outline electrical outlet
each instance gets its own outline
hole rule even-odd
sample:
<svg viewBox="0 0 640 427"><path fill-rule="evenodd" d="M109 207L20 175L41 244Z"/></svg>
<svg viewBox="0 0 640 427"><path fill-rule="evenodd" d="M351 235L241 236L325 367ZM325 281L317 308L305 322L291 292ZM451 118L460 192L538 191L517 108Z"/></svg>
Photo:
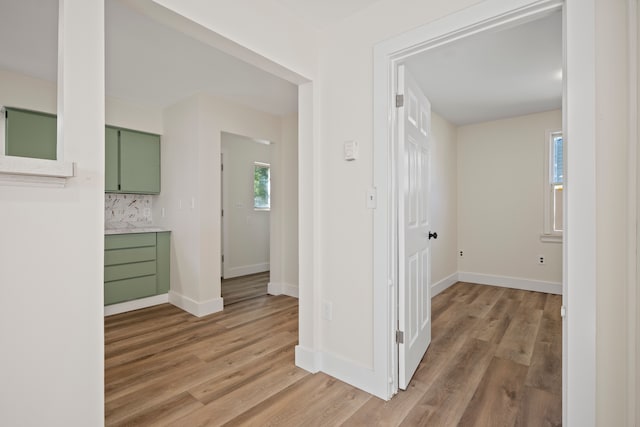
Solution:
<svg viewBox="0 0 640 427"><path fill-rule="evenodd" d="M543 255L539 255L538 254L537 261L539 265L544 265L546 263L545 256Z"/></svg>
<svg viewBox="0 0 640 427"><path fill-rule="evenodd" d="M463 257L463 252L461 249L459 252L459 256L462 257Z"/></svg>

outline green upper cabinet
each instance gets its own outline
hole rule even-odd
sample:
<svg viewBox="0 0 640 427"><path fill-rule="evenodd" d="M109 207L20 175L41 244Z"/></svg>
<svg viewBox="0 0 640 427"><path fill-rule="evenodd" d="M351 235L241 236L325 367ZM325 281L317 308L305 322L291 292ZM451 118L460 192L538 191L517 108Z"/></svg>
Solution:
<svg viewBox="0 0 640 427"><path fill-rule="evenodd" d="M160 194L160 136L137 131L107 127L105 133L105 191L110 192L143 194Z"/></svg>
<svg viewBox="0 0 640 427"><path fill-rule="evenodd" d="M57 156L57 119L55 115L25 110L6 107L5 112L6 125L5 126L5 154L11 156L25 157L56 160Z"/></svg>
<svg viewBox="0 0 640 427"><path fill-rule="evenodd" d="M120 130L120 191L126 193L160 194L160 137L156 135L127 130Z"/></svg>
<svg viewBox="0 0 640 427"><path fill-rule="evenodd" d="M107 126L105 130L105 192L118 192L119 178L119 152L118 129Z"/></svg>

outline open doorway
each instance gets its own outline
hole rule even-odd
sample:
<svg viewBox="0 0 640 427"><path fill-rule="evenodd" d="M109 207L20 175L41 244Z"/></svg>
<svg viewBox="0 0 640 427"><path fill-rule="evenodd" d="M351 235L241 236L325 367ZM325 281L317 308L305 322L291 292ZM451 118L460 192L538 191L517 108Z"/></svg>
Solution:
<svg viewBox="0 0 640 427"><path fill-rule="evenodd" d="M266 295L270 278L271 206L271 184L272 144L268 141L258 140L225 132L221 132L221 192L222 200L221 223L222 249L221 264L221 295L226 305Z"/></svg>
<svg viewBox="0 0 640 427"><path fill-rule="evenodd" d="M443 31L434 37L433 31L418 31L378 46L376 96L387 116L395 116L390 126L382 122L376 135L390 135L393 142L380 151L388 152L390 167L374 173L378 187L391 189L387 197L389 217L382 218L389 226L390 239L378 246L380 273L401 288L401 261L397 259L399 239L396 225L400 220L397 210L403 201L397 178L404 173L396 140L400 119L395 113L408 99L396 99L396 93L382 87L397 88L398 68L405 65L420 82L429 81L433 84L422 88L432 105L435 123L441 130L433 130L433 138L451 140L450 152L442 154L446 161L435 160L442 145L432 143L433 172L440 172L431 178L433 196L440 194L442 201L431 200L431 207L454 206L447 214L432 213L433 230L441 237L433 246L432 257L441 256L432 273L433 295L460 281L562 294L563 245L543 241L543 208L545 132L561 131L563 126L562 99L562 11L558 3L516 16L494 18L480 28L452 22L452 31ZM517 40L511 34L501 42L491 40L492 53L463 44L484 38L491 39L503 32L527 29L537 25L553 29L555 63L546 76L541 76L543 61L526 45L517 46ZM387 299L391 314L387 347L391 369L390 376L397 379L390 392L396 392L399 361L398 348L403 344L395 332L399 323L398 289L390 291L395 298ZM525 129L533 129L534 136L526 135L527 147L522 151L505 145L534 167L525 167L500 150L498 140L508 143L509 134L529 133ZM512 44L537 63L523 63L528 72L518 75L511 66L490 61L495 54L497 58L513 55L507 50ZM527 220L531 242L518 243L511 226L520 215L510 207L528 207ZM501 190L501 184L510 184L512 180L522 185L517 200ZM550 79L556 77L551 96L537 85L542 77ZM530 97L517 99L517 91L500 92L500 84L507 87L513 83ZM519 271L510 271L516 264L510 257L515 254L523 259ZM495 161L512 171L499 177ZM505 270L481 270L492 263L506 266ZM543 270L544 263L552 259L553 269ZM449 105L439 102L440 94L452 101ZM479 115L475 120L462 117L469 112ZM548 251L553 255L536 257L535 252ZM525 173L528 177L526 186L519 182ZM471 78L455 79L466 71ZM451 165L449 170L437 169L443 165ZM489 70L485 81L482 66ZM483 92L489 101L476 97ZM480 117L493 111L498 115ZM506 221L497 214L508 214ZM547 33L535 41L546 40ZM474 63L475 58L489 63ZM457 68L445 68L453 62ZM422 61L430 55L432 62ZM486 231L491 237L479 236ZM537 126L526 126L535 121ZM444 63L444 69L435 69ZM494 221L503 225L493 226Z"/></svg>

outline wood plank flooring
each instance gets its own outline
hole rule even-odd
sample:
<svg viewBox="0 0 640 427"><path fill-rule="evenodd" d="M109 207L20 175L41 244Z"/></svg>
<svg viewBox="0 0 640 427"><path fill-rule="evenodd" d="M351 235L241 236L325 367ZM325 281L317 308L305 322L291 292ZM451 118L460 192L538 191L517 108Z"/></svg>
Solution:
<svg viewBox="0 0 640 427"><path fill-rule="evenodd" d="M225 306L250 299L267 295L267 289L270 278L270 272L265 272L244 276L226 279L222 279L221 284L221 295L223 298Z"/></svg>
<svg viewBox="0 0 640 427"><path fill-rule="evenodd" d="M432 299L433 340L408 389L386 402L321 373L311 374L294 366L294 347L297 342L297 300L286 296L264 296L239 302L212 316L195 318L169 304L105 318L105 423L109 426L400 426L561 426L561 340L560 296L486 286L458 283Z"/></svg>

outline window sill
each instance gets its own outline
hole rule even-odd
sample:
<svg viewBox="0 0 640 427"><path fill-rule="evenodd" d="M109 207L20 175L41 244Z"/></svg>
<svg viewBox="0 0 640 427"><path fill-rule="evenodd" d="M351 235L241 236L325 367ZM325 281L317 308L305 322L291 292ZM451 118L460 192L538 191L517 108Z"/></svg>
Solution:
<svg viewBox="0 0 640 427"><path fill-rule="evenodd" d="M0 184L9 185L47 187L64 187L68 178L75 176L75 167L74 163L60 161L0 155Z"/></svg>
<svg viewBox="0 0 640 427"><path fill-rule="evenodd" d="M541 242L546 243L562 243L563 241L563 237L562 235L542 234L540 237Z"/></svg>

